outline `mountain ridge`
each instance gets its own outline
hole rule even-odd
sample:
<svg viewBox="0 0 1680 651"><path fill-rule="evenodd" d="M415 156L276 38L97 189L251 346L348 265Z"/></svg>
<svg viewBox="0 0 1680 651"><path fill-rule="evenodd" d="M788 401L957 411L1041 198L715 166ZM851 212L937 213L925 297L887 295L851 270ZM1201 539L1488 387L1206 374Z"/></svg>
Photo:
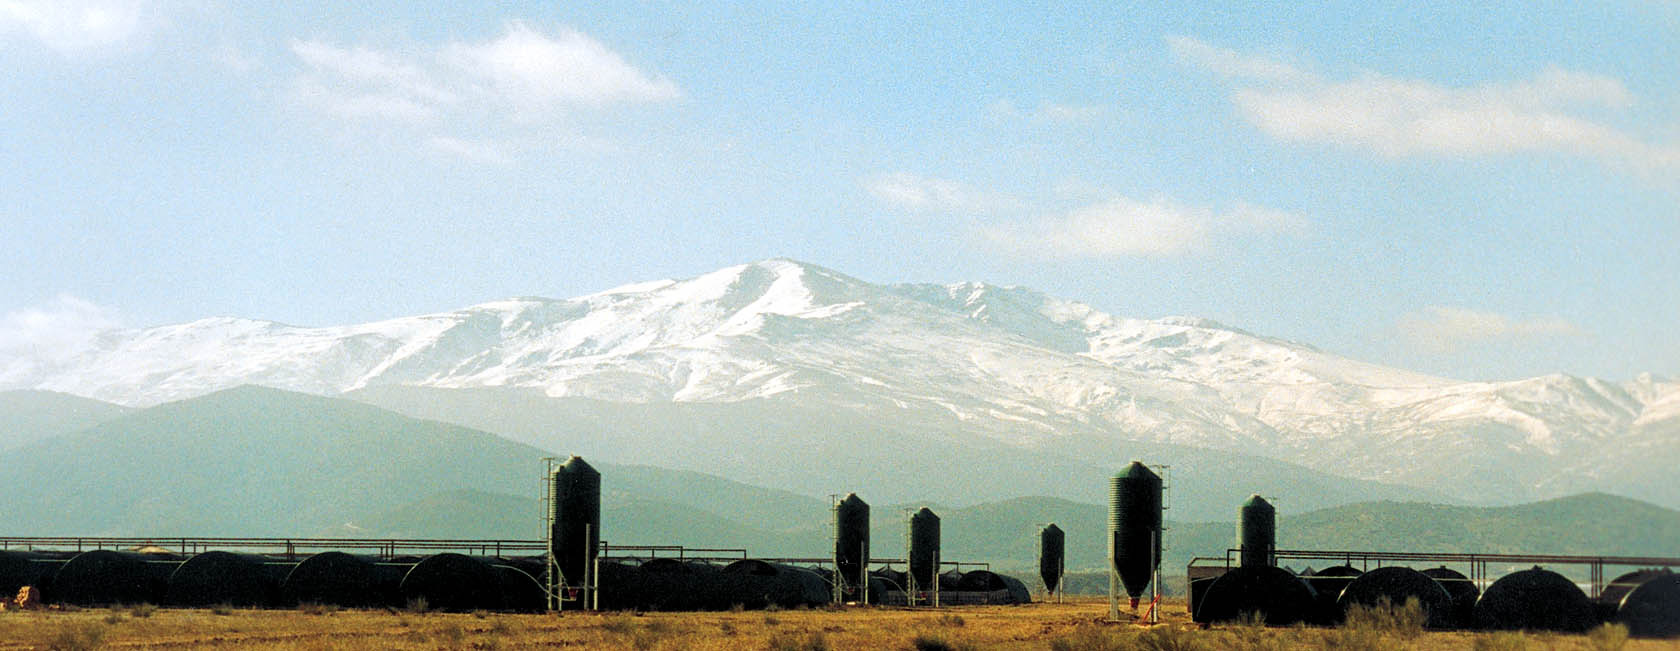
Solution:
<svg viewBox="0 0 1680 651"><path fill-rule="evenodd" d="M1508 502L1599 489L1628 493L1666 504L1680 504L1680 489L1658 471L1680 461L1680 384L1650 375L1621 383L1558 374L1505 382L1462 382L1345 359L1313 348L1190 317L1144 320L1119 317L1029 289L980 283L874 285L810 263L775 259L717 270L694 278L637 283L571 299L507 299L442 313L324 329L224 318L108 334L51 360L0 360L0 389L46 389L133 405L154 404L240 384L258 384L326 396L385 387L536 388L552 398L581 397L634 405L701 403L755 403L786 398L861 415L891 413L896 407L948 412L961 429L929 431L929 438L1023 452L1058 447L1175 445L1269 458L1352 478L1426 487L1469 501Z"/></svg>

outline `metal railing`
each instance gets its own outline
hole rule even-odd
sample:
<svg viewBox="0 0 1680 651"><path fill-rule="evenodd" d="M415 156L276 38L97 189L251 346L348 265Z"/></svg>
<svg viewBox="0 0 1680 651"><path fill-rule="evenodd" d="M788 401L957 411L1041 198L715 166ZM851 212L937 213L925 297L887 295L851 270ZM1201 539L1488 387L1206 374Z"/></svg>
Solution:
<svg viewBox="0 0 1680 651"><path fill-rule="evenodd" d="M1467 577L1480 586L1487 586L1489 579L1489 565L1568 565L1587 566L1589 575L1590 597L1596 598L1605 586L1605 567L1651 568L1656 567L1680 568L1680 558L1666 557L1635 557L1590 555L1418 552L1355 551L1341 550L1275 550L1274 556L1280 563L1285 560L1306 560L1333 561L1364 570L1389 564L1406 563L1431 563L1464 565L1469 569ZM1226 568L1236 567L1241 551L1237 548L1227 549L1223 557L1194 557L1186 569L1222 565Z"/></svg>
<svg viewBox="0 0 1680 651"><path fill-rule="evenodd" d="M54 551L129 550L151 548L186 554L194 554L216 550L239 550L278 555L289 559L324 551L358 551L388 558L415 552L433 553L451 551L481 556L540 555L546 551L546 542L538 540L433 539L300 538L183 537L0 537L0 550L21 551Z"/></svg>

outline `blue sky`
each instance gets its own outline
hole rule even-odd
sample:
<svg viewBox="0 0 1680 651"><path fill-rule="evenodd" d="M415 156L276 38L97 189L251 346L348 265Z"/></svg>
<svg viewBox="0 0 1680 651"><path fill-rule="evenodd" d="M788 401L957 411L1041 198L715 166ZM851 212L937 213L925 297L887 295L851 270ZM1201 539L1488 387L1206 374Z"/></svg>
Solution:
<svg viewBox="0 0 1680 651"><path fill-rule="evenodd" d="M222 3L211 0L0 0L0 354L112 326L142 326L227 315L323 326L445 310L513 295L571 296L647 279L686 276L769 257L790 256L877 282L974 280L1029 286L1125 316L1196 315L1361 359L1467 379L1505 379L1556 372L1621 379L1680 373L1680 3L1652 0L1594 3L1262 3L1186 9L1176 3L1019 8L1012 3L850 6L684 2L575 7L549 3Z"/></svg>

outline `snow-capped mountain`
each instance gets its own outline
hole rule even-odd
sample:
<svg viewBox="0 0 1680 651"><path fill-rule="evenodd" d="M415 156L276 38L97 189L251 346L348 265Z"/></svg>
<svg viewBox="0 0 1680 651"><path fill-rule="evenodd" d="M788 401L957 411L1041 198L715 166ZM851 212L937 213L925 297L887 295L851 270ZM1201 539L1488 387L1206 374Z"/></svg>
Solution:
<svg viewBox="0 0 1680 651"><path fill-rule="evenodd" d="M571 299L520 298L482 304L456 311L349 326L313 328L234 318L103 333L79 349L0 362L0 389L45 389L141 407L250 383L326 395L391 385L448 388L519 387L565 396L633 403L742 403L774 397L866 413L884 406L937 408L961 421L965 434L1020 448L1062 446L1080 436L1082 448L1131 441L1191 446L1287 460L1337 475L1432 487L1449 494L1493 500L1547 496L1582 489L1618 490L1672 505L1680 502L1680 490L1656 471L1680 461L1680 384L1647 376L1625 384L1556 375L1502 383L1460 382L1351 360L1196 318L1127 319L1026 289L982 284L877 286L816 266L785 259L727 268L689 280L642 283ZM1656 486L1626 484L1631 475Z"/></svg>

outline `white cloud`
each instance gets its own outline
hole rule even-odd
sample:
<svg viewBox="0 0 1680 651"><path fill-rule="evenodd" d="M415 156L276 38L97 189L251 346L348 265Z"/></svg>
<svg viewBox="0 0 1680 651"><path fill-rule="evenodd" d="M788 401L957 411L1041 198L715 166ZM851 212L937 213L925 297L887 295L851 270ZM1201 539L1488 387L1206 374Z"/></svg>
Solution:
<svg viewBox="0 0 1680 651"><path fill-rule="evenodd" d="M1680 148L1644 142L1618 129L1580 114L1582 108L1617 110L1630 106L1635 99L1618 79L1551 67L1524 81L1451 87L1430 82L1366 73L1349 80L1332 80L1277 59L1218 48L1188 37L1170 37L1169 49L1181 60L1218 74L1233 84L1232 99L1244 118L1278 139L1297 142L1319 142L1366 149L1391 157L1434 155L1474 156L1529 151L1560 151L1634 166L1645 173L1680 169Z"/></svg>
<svg viewBox="0 0 1680 651"><path fill-rule="evenodd" d="M1528 340L1536 338L1583 335L1583 331L1575 325L1560 318L1518 319L1494 312L1435 305L1402 317L1397 326L1403 337L1415 347L1434 352L1451 352L1472 344L1500 341Z"/></svg>
<svg viewBox="0 0 1680 651"><path fill-rule="evenodd" d="M1093 258L1114 257L1164 257L1180 255L1203 249L1215 238L1258 233L1296 233L1306 230L1307 219L1300 214L1242 204L1222 212L1161 199L1145 202L1120 195L1058 215L1052 215L1029 221L992 226L983 231L988 240L1000 247L1022 255Z"/></svg>
<svg viewBox="0 0 1680 651"><path fill-rule="evenodd" d="M0 0L0 34L16 30L27 34L48 47L63 53L75 53L120 45L135 37L142 31L144 11L140 0Z"/></svg>
<svg viewBox="0 0 1680 651"><path fill-rule="evenodd" d="M482 44L452 44L444 55L470 75L487 80L501 99L522 112L541 113L569 105L601 106L615 103L659 101L679 98L681 94L676 85L667 79L647 74L628 63L618 54L582 32L564 28L552 38L517 22L510 25L502 38Z"/></svg>
<svg viewBox="0 0 1680 651"><path fill-rule="evenodd" d="M1170 36L1166 39L1173 56L1228 78L1288 83L1302 83L1315 81L1315 76L1291 64L1266 57L1242 53L1235 50L1217 47L1193 38L1181 36Z"/></svg>
<svg viewBox="0 0 1680 651"><path fill-rule="evenodd" d="M896 172L873 176L862 181L864 188L878 200L897 208L914 212L985 214L1014 207L1017 202L1001 194L977 189L952 180L922 176L905 172Z"/></svg>
<svg viewBox="0 0 1680 651"><path fill-rule="evenodd" d="M101 332L121 327L119 317L115 311L67 294L61 294L43 305L19 309L0 316L0 358L10 358L21 361L63 359L78 351Z"/></svg>
<svg viewBox="0 0 1680 651"><path fill-rule="evenodd" d="M601 109L611 105L668 101L682 97L680 89L668 79L644 72L598 41L577 30L563 29L551 36L514 21L495 39L475 43L461 42L402 50L340 45L319 41L293 41L290 49L304 69L292 82L292 98L297 104L335 117L355 121L394 123L424 129L417 142L427 148L486 163L508 163L508 153L485 140L465 138L450 132L450 124L472 124L480 131L520 125L560 123L572 111Z"/></svg>

